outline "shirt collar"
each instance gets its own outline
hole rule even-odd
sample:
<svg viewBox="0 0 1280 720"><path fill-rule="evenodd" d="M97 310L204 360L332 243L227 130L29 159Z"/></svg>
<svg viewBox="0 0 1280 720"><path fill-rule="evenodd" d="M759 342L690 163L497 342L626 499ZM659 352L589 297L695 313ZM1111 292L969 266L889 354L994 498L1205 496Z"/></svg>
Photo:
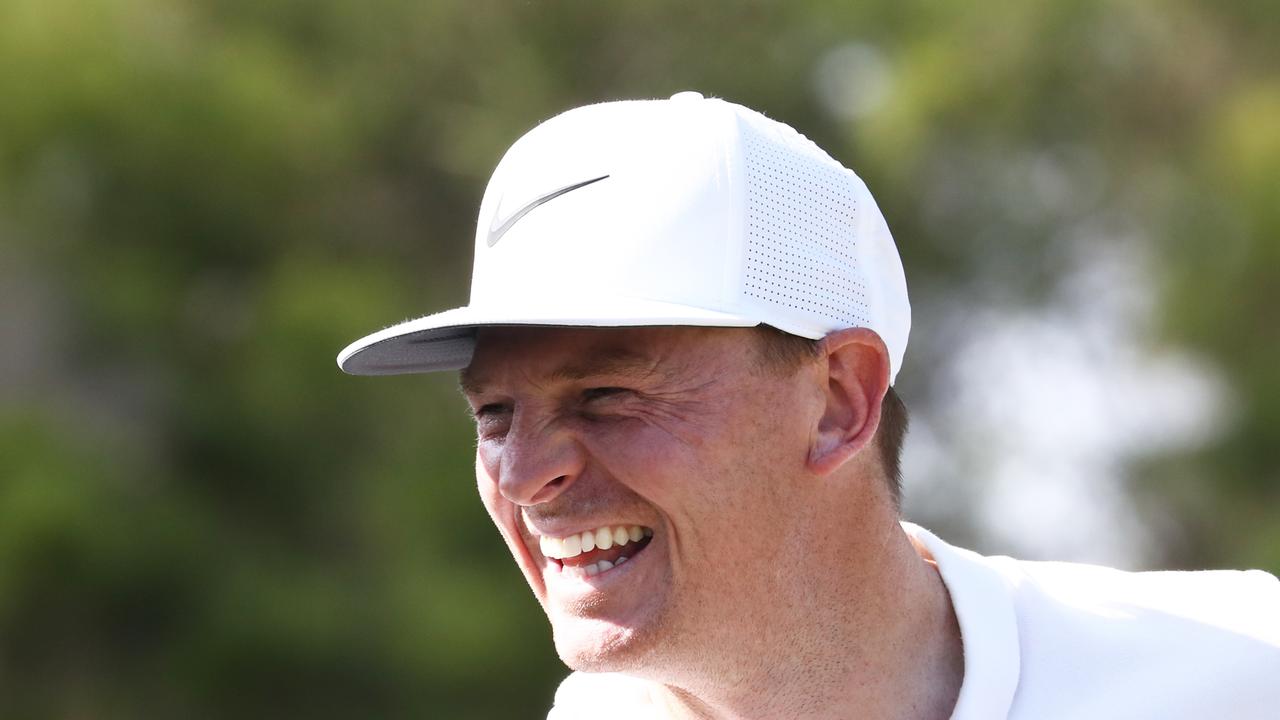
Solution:
<svg viewBox="0 0 1280 720"><path fill-rule="evenodd" d="M964 679L951 720L989 720L1007 717L1018 684L1020 671L1020 647L1013 601L1013 584L997 565L1002 561L1013 562L1005 558L987 558L971 551L949 545L922 527L903 521L902 528L932 555L947 590L961 630L964 661Z"/></svg>

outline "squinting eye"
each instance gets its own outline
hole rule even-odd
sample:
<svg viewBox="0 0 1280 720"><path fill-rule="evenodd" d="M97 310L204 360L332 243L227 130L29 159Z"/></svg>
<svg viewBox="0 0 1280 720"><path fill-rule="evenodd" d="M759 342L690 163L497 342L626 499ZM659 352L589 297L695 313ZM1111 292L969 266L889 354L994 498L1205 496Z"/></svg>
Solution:
<svg viewBox="0 0 1280 720"><path fill-rule="evenodd" d="M584 401L592 401L622 395L630 392L628 389L619 387L601 387L597 388L590 388L583 391L582 396Z"/></svg>
<svg viewBox="0 0 1280 720"><path fill-rule="evenodd" d="M510 414L510 407L507 405L494 403L492 404L487 404L475 409L472 413L476 422L482 425L491 423L503 419Z"/></svg>
<svg viewBox="0 0 1280 720"><path fill-rule="evenodd" d="M501 438L507 431L511 417L511 406L497 403L483 405L473 411L478 437L482 440L491 440Z"/></svg>
<svg viewBox="0 0 1280 720"><path fill-rule="evenodd" d="M477 417L498 414L506 411L506 406L499 404L488 404L482 406L473 412Z"/></svg>

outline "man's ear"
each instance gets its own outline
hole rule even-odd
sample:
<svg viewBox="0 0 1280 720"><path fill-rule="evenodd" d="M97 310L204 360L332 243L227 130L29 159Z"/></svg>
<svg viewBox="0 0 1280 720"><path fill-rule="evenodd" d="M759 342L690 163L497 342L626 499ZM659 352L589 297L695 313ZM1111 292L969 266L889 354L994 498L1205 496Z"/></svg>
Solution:
<svg viewBox="0 0 1280 720"><path fill-rule="evenodd" d="M879 423L882 401L889 385L890 363L888 352L883 340L874 331L864 328L850 328L829 333L823 340L821 347L826 366L825 408L812 443L807 461L809 468L818 475L828 475L864 449L875 435Z"/></svg>

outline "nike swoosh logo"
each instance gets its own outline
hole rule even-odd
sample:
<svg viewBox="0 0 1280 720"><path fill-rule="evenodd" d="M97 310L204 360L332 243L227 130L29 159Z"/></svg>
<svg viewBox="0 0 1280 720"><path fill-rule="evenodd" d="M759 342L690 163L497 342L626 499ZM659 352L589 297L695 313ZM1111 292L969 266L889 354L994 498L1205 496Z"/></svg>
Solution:
<svg viewBox="0 0 1280 720"><path fill-rule="evenodd" d="M537 198L528 203L499 223L496 215L488 231L487 245L492 248L511 228L517 222L530 212L539 206L564 194L600 181L609 177L609 175L605 175L560 188Z"/></svg>

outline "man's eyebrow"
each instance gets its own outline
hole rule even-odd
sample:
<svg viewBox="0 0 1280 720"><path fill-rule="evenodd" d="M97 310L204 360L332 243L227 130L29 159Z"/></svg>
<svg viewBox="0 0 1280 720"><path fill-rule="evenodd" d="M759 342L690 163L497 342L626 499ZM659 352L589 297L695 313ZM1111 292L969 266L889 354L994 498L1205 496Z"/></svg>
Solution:
<svg viewBox="0 0 1280 720"><path fill-rule="evenodd" d="M467 369L463 369L459 375L459 386L463 393L469 395L478 395L483 393L485 386L483 382L473 377L468 373Z"/></svg>
<svg viewBox="0 0 1280 720"><path fill-rule="evenodd" d="M658 361L651 356L624 348L609 348L594 352L587 356L566 364L555 370L551 375L553 380L574 381L605 375L623 375L641 377L655 374L658 370Z"/></svg>
<svg viewBox="0 0 1280 720"><path fill-rule="evenodd" d="M658 360L646 354L623 348L609 348L592 352L587 356L573 360L555 369L548 375L548 379L554 381L577 381L593 377L619 375L640 378L654 375L659 372ZM463 392L473 395L482 394L487 387L485 380L471 375L466 369L459 374L459 385Z"/></svg>

